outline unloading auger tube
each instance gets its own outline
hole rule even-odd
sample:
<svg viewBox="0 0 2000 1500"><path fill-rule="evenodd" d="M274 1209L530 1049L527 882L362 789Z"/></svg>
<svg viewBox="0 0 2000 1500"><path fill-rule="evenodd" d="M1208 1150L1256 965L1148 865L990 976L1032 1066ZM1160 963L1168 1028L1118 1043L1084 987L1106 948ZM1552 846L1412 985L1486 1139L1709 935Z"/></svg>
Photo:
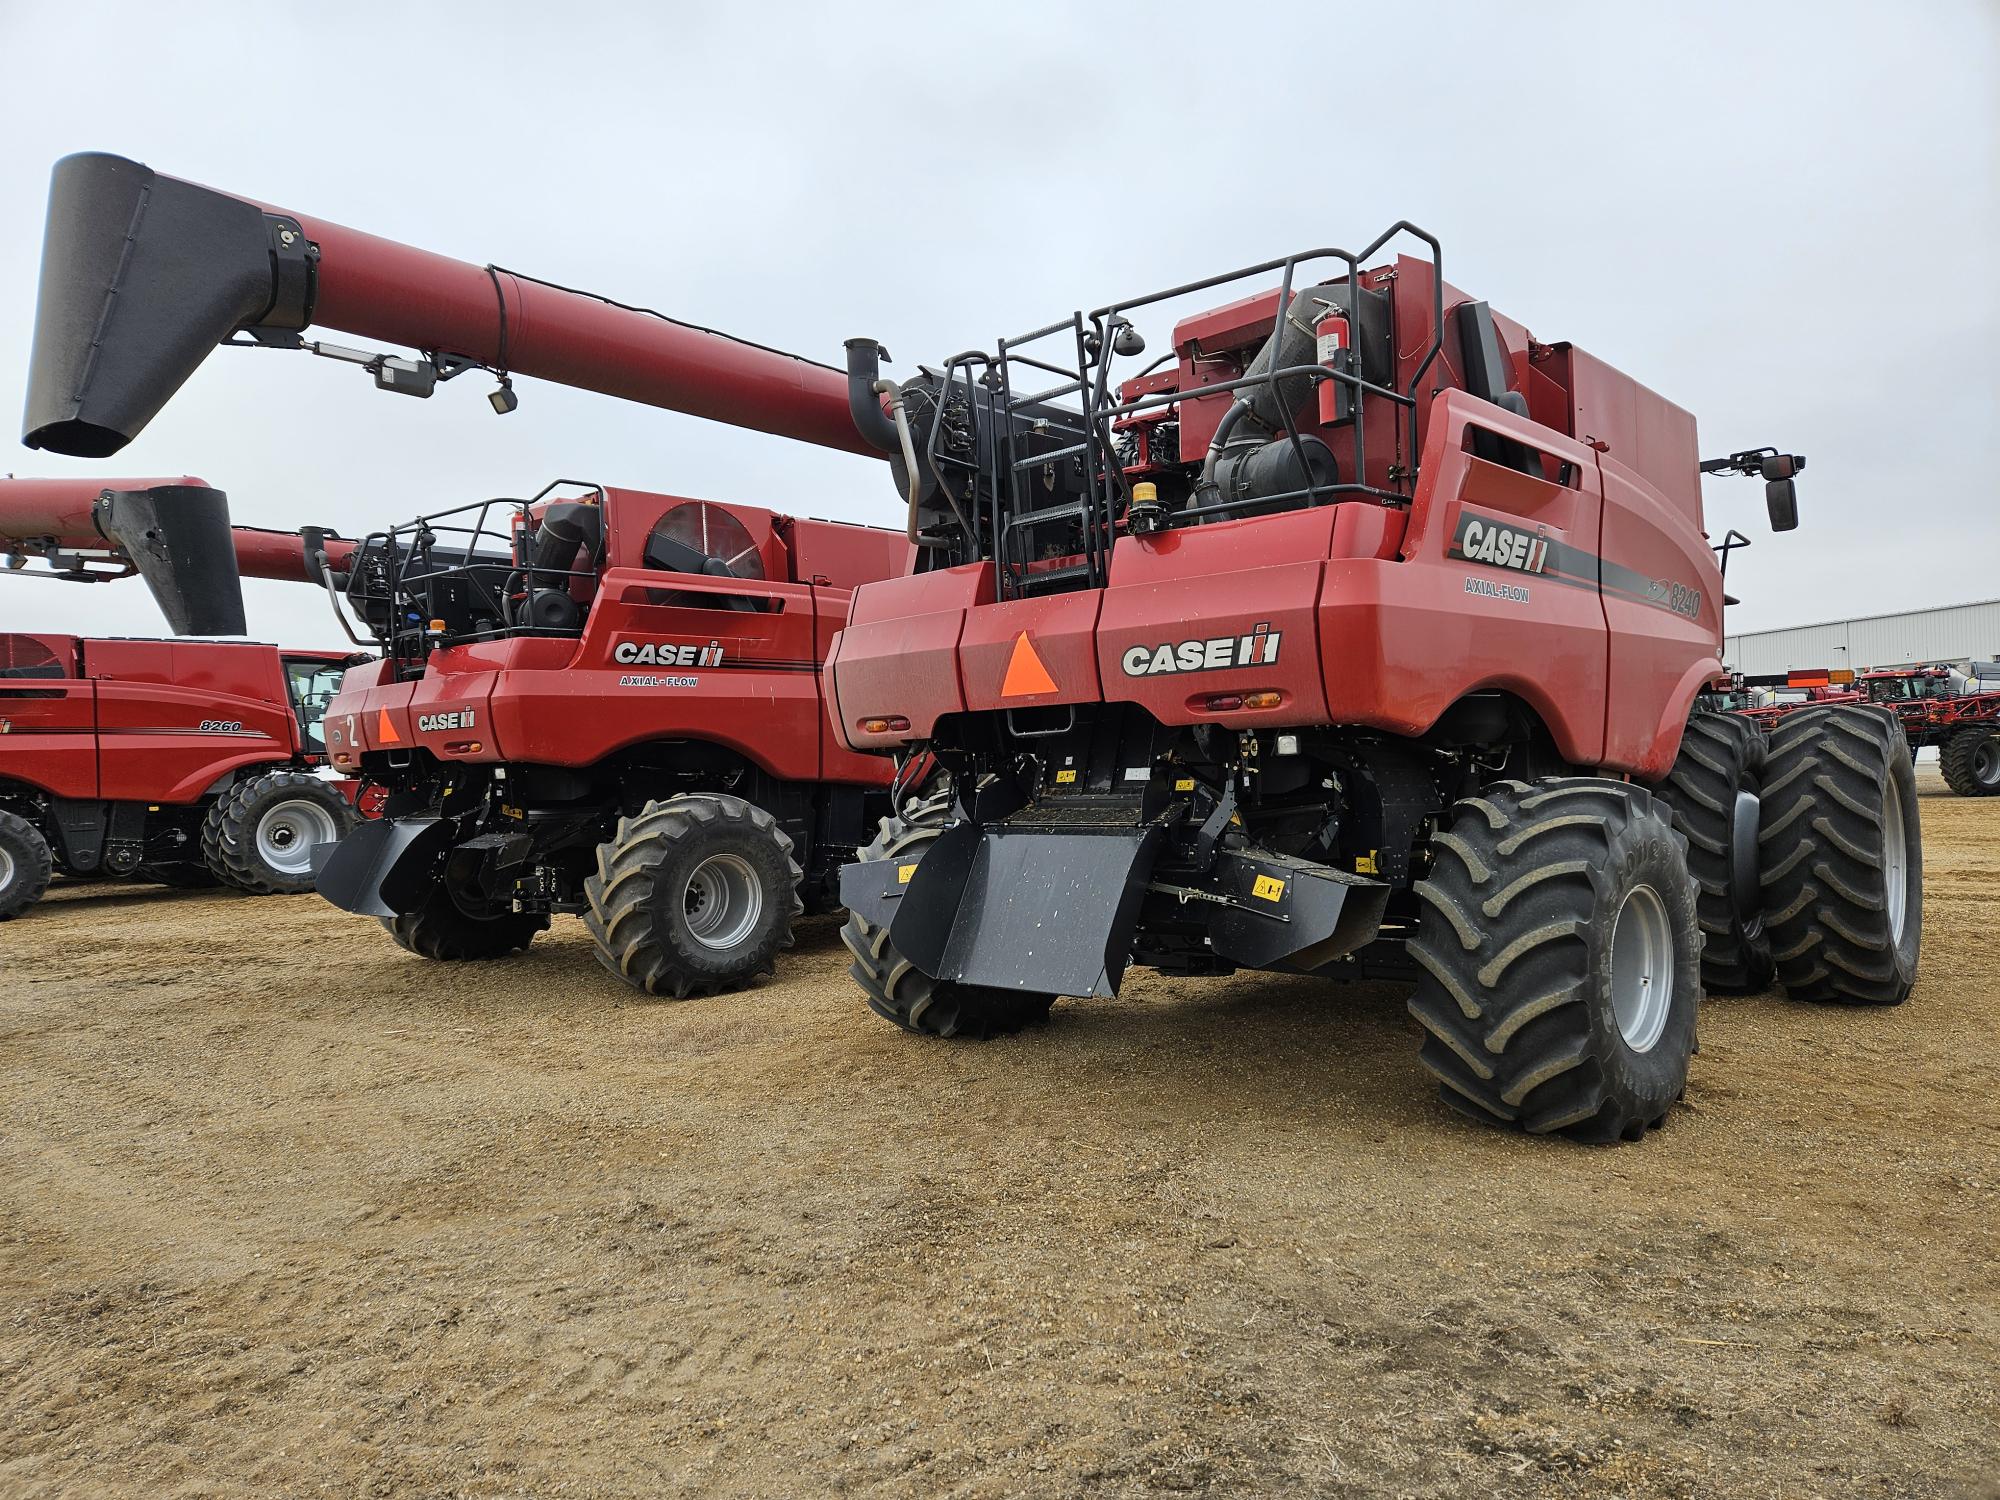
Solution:
<svg viewBox="0 0 2000 1500"><path fill-rule="evenodd" d="M849 415L845 374L829 366L491 265L476 265L166 176L115 154L83 153L60 159L53 172L23 433L26 445L81 457L110 456L136 437L218 344L247 342L311 350L364 365L384 389L419 395L468 368L487 368L501 381L491 397L497 411L513 408L512 376L530 376L844 451L875 455ZM424 352L414 360L302 340L312 326Z"/></svg>
<svg viewBox="0 0 2000 1500"><path fill-rule="evenodd" d="M102 478L0 478L0 574L81 582L105 581L137 574L143 578L175 635L239 635L247 632L240 583L242 576L322 585L324 565L337 570L345 567L355 544L312 527L297 533L231 525L226 495L197 477Z"/></svg>

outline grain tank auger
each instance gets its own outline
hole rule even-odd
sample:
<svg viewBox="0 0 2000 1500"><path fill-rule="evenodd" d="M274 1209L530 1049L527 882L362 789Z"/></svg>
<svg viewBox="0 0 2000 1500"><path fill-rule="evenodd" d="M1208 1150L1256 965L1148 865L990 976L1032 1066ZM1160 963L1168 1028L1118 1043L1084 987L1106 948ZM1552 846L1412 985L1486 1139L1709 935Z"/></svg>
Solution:
<svg viewBox="0 0 2000 1500"><path fill-rule="evenodd" d="M427 396L439 381L478 367L496 376L495 410L513 409L512 377L531 376L837 449L871 452L849 419L844 378L828 366L495 266L467 263L160 174L134 161L103 153L80 153L59 160L53 174L23 432L27 446L87 458L114 454L135 438L219 343L305 348L363 365L384 389ZM415 359L306 341L301 334L314 326L421 351Z"/></svg>
<svg viewBox="0 0 2000 1500"><path fill-rule="evenodd" d="M1593 1140L1635 1139L1664 1118L1686 1079L1701 988L1761 988L1772 964L1794 997L1869 1003L1900 1002L1915 976L1922 896L1914 785L1898 731L1880 710L1835 704L1790 718L1768 746L1743 719L1695 708L1722 671L1722 577L1705 535L1693 417L1576 346L1543 340L1442 280L1437 241L1405 222L1360 251L1314 250L1078 314L893 383L869 340L848 345L857 425L893 462L919 552L914 574L861 587L829 662L836 713L849 745L941 762L950 784L914 788L841 881L854 976L879 1015L920 1034L988 1035L1042 1019L1056 996L1110 995L1132 963L1193 975L1257 968L1335 977L1403 974L1443 1098L1477 1119ZM1138 324L1171 302L1180 316L1156 356Z"/></svg>

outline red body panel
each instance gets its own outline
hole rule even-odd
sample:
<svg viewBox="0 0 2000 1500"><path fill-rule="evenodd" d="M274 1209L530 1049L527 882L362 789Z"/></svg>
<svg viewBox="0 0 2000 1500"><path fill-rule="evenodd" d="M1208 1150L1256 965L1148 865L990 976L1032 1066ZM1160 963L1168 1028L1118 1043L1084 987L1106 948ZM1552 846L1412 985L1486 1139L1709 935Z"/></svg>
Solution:
<svg viewBox="0 0 2000 1500"><path fill-rule="evenodd" d="M332 661L345 660L343 653L283 653L268 645L187 640L92 639L40 636L33 639L59 647L69 677L0 678L0 775L58 797L182 805L194 803L218 780L246 767L293 760L304 752L283 666L285 655Z"/></svg>
<svg viewBox="0 0 2000 1500"><path fill-rule="evenodd" d="M1405 736L1423 733L1466 694L1500 689L1529 704L1570 761L1656 778L1672 763L1693 696L1720 672L1720 578L1701 532L1691 427L1685 430L1686 485L1655 486L1622 460L1615 442L1601 450L1456 390L1445 390L1427 412L1421 480L1406 516L1363 501L1116 540L1106 589L994 605L985 564L866 586L831 658L844 736L856 748L885 749L928 738L942 713L1070 702L1133 701L1167 724L1367 725ZM1680 417L1635 384L1614 431L1653 461ZM1244 643L1232 658L1223 644L1195 669L1129 671L1138 651L1206 638ZM1003 700L1001 693L1015 639L1025 631L1057 691ZM1471 428L1529 443L1546 457L1540 478L1473 455ZM1512 567L1460 554L1467 521L1515 542ZM1264 690L1281 695L1272 708L1214 709L1209 699ZM1607 397L1617 373L1591 361L1602 411L1618 413ZM862 719L901 714L910 727L869 734ZM1250 647L1259 630L1282 638L1274 654ZM1522 560L1545 556L1542 568L1521 572Z"/></svg>
<svg viewBox="0 0 2000 1500"><path fill-rule="evenodd" d="M316 218L291 213L318 251L313 324L411 348L443 350L534 377L872 457L849 416L845 375L839 370L609 301L415 248Z"/></svg>
<svg viewBox="0 0 2000 1500"><path fill-rule="evenodd" d="M580 637L512 637L434 649L415 680L393 681L384 662L350 671L327 714L329 752L336 767L358 770L364 753L421 748L445 761L589 767L638 745L691 739L723 746L782 781L886 785L895 768L885 759L857 754L838 739L822 696L821 662L848 615L852 585L905 567L910 548L898 533L779 515L757 507L712 505L713 511L740 526L765 578L712 576L641 567L648 535L661 516L687 498L614 488L603 492L606 569L581 593L590 608Z"/></svg>

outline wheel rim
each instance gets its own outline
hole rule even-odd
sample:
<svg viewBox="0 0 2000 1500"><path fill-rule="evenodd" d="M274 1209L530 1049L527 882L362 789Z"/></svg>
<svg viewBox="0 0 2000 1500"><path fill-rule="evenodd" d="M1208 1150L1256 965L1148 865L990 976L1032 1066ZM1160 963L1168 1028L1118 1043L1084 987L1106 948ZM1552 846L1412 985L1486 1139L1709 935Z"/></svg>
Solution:
<svg viewBox="0 0 2000 1500"><path fill-rule="evenodd" d="M687 923L693 937L709 949L726 950L736 947L750 935L760 920L764 902L762 886L749 862L736 854L724 853L710 856L697 865L688 878L683 901Z"/></svg>
<svg viewBox="0 0 2000 1500"><path fill-rule="evenodd" d="M311 849L317 844L335 842L337 831L332 814L316 803L301 798L275 804L257 823L256 848L260 861L273 870L289 876L301 875L311 871Z"/></svg>
<svg viewBox="0 0 2000 1500"><path fill-rule="evenodd" d="M13 883L15 871L15 862L10 852L4 848L0 848L0 893L4 893Z"/></svg>
<svg viewBox="0 0 2000 1500"><path fill-rule="evenodd" d="M1883 817L1885 894L1891 944L1900 945L1906 918L1908 890L1908 855L1902 803L1899 790L1892 782L1886 789Z"/></svg>
<svg viewBox="0 0 2000 1500"><path fill-rule="evenodd" d="M1621 1036L1632 1052L1643 1053L1655 1046L1664 1031L1674 990L1675 964L1672 927L1663 901L1653 886L1640 884L1626 894L1613 925L1611 945L1611 986L1614 1011Z"/></svg>
<svg viewBox="0 0 2000 1500"><path fill-rule="evenodd" d="M1989 737L1980 742L1973 753L1972 772L1975 780L1982 786L1993 786L2000 783L2000 739Z"/></svg>

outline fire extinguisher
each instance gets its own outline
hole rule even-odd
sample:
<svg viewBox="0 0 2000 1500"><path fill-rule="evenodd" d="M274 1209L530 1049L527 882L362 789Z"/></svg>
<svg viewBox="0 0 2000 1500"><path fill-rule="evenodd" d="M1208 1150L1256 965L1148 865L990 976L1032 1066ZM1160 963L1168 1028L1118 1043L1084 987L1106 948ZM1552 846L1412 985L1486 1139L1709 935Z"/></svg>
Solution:
<svg viewBox="0 0 2000 1500"><path fill-rule="evenodd" d="M1327 369L1345 374L1351 372L1349 321L1343 309L1333 308L1324 313L1314 325L1317 362ZM1351 389L1343 382L1332 378L1318 381L1318 418L1323 426L1347 421L1352 409Z"/></svg>

